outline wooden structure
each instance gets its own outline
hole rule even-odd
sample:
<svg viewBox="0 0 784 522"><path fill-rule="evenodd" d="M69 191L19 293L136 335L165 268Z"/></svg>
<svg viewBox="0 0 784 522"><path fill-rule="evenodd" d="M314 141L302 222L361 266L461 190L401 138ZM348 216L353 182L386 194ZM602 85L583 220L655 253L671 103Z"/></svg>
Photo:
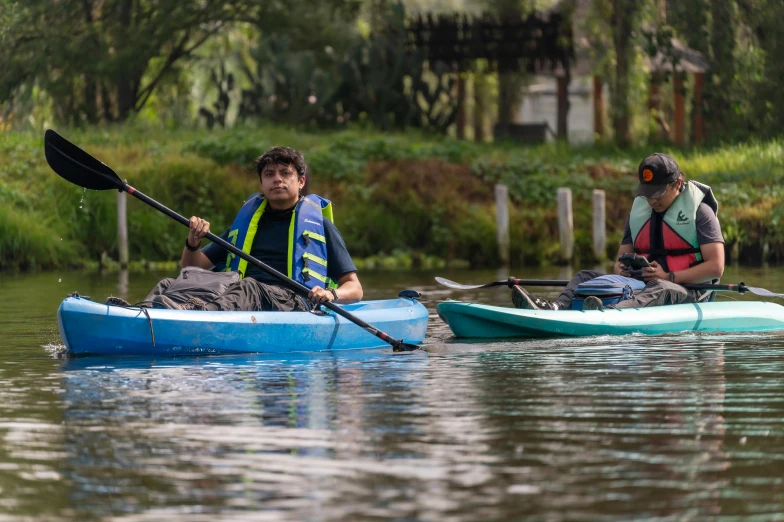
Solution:
<svg viewBox="0 0 784 522"><path fill-rule="evenodd" d="M685 98L686 92L683 81L688 73L694 75L694 103L693 108L694 140L697 145L704 140L704 124L702 112L702 97L705 81L705 74L709 65L708 60L700 53L690 48L673 38L671 42L671 49L669 53L658 52L656 56L647 60L647 68L651 75L651 81L649 89L649 107L653 110L658 110L659 96L657 83L669 76L672 77L674 96L673 134L672 138L675 144L683 148L687 143L685 119Z"/></svg>
<svg viewBox="0 0 784 522"><path fill-rule="evenodd" d="M534 14L525 19L501 20L489 14L476 18L461 14L423 15L410 19L407 29L409 51L422 53L423 58L432 62L441 61L456 65L460 72L470 71L474 60L487 59L492 68L501 72L527 71L533 73L544 70L552 70L559 66L568 67L573 60L571 22L559 13L552 13L547 18Z"/></svg>
<svg viewBox="0 0 784 522"><path fill-rule="evenodd" d="M694 144L699 144L704 140L703 95L706 74L709 64L708 60L700 53L684 45L676 39L672 39L670 51L666 53L658 52L656 56L646 59L645 66L650 75L648 99L648 110L656 119L660 128L660 139L671 141L681 148L688 144L686 133L686 97L685 80L688 74L693 74L694 80L692 123ZM603 82L600 77L594 76L594 133L600 137L605 135L605 126L604 122L605 104L602 91ZM660 87L669 77L673 81L673 119L672 126L660 116L661 99Z"/></svg>
<svg viewBox="0 0 784 522"><path fill-rule="evenodd" d="M484 123L485 111L482 94L483 82L475 65L479 59L489 64L486 70L503 74L522 71L533 73L562 71L564 97L568 86L569 70L574 60L571 19L558 11L544 14L534 14L526 18L507 18L503 20L489 14L474 18L464 14L422 15L409 19L407 27L408 51L430 62L444 62L451 65L457 72L458 137L465 137L464 123L468 120L464 112L467 75L473 72L475 77L474 88L475 103L474 120L474 136L477 141L484 140ZM565 99L559 105L559 122L565 122L569 102ZM511 126L507 118L501 118L501 125L495 129L497 133L508 134ZM563 130L559 124L559 137L561 131L566 132L564 123ZM507 107L500 107L500 111L509 111ZM501 94L501 104L505 101Z"/></svg>

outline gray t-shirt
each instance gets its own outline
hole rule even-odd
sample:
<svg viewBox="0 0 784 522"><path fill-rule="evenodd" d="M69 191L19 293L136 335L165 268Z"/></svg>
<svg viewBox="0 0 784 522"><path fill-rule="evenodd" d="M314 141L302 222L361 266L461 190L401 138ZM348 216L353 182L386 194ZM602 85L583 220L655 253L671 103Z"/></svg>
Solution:
<svg viewBox="0 0 784 522"><path fill-rule="evenodd" d="M718 218L711 208L706 203L701 203L696 214L696 223L698 244L701 245L720 242L724 243L720 225ZM625 224L624 235L621 244L624 245L632 244L632 238L629 220L628 217Z"/></svg>

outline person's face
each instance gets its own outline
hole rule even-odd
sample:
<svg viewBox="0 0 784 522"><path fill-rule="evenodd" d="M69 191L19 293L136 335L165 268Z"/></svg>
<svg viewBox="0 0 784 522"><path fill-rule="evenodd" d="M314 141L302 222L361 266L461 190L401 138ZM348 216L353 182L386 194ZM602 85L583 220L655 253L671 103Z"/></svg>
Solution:
<svg viewBox="0 0 784 522"><path fill-rule="evenodd" d="M684 180L680 179L668 185L664 193L659 198L646 198L649 204L655 212L660 213L666 211L679 194L683 181Z"/></svg>
<svg viewBox="0 0 784 522"><path fill-rule="evenodd" d="M305 181L305 176L299 177L294 167L290 165L283 165L271 164L265 166L260 175L261 190L267 200L272 208L283 209L291 207L298 201L300 192L304 185Z"/></svg>

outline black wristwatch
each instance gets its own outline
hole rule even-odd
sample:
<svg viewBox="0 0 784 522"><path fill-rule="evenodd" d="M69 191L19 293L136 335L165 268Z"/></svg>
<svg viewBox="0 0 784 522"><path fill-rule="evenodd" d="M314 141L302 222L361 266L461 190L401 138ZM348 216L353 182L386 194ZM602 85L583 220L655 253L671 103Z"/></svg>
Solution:
<svg viewBox="0 0 784 522"><path fill-rule="evenodd" d="M195 252L199 250L199 247L201 242L198 243L196 247L190 247L192 246L188 243L188 239L186 236L185 242L185 246L187 250L191 252Z"/></svg>
<svg viewBox="0 0 784 522"><path fill-rule="evenodd" d="M336 301L338 300L338 296L335 288L329 288L330 292L332 293L334 297L334 301Z"/></svg>
<svg viewBox="0 0 784 522"><path fill-rule="evenodd" d="M668 277L669 281L674 283L675 281L675 273L673 272L669 272L669 276Z"/></svg>

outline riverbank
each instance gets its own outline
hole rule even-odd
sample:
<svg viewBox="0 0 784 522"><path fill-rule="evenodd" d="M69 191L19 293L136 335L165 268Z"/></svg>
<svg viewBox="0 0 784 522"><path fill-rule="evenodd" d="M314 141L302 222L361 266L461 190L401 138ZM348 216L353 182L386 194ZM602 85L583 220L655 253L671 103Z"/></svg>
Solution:
<svg viewBox="0 0 784 522"><path fill-rule="evenodd" d="M573 190L576 266L596 261L591 251L591 190L599 187L607 192L608 256L614 255L634 193L637 163L654 148L620 150L610 147L569 147L558 143L526 148L514 143L480 144L418 134L383 134L360 129L331 133L304 133L277 127L220 131L188 130L164 131L129 125L121 128L61 131L66 137L109 165L127 182L185 216L198 215L209 219L216 234L227 227L246 196L258 189L251 167L253 159L272 145L289 145L302 150L311 168L310 190L335 201L336 221L353 255L373 267L439 266L456 259L475 267L492 267L498 264L493 196L494 183L508 184L511 198L511 262L516 266L560 262L555 201L556 188L564 186ZM4 269L79 267L116 257L116 191L89 192L63 181L47 167L43 152L43 134L4 134L0 138L0 262ZM719 214L728 245L736 247L741 263L784 260L784 229L779 225L784 211L784 139L719 148L681 151L658 148L675 156L688 178L712 185L721 205ZM135 200L127 205L131 260L142 263L179 259L184 227Z"/></svg>

